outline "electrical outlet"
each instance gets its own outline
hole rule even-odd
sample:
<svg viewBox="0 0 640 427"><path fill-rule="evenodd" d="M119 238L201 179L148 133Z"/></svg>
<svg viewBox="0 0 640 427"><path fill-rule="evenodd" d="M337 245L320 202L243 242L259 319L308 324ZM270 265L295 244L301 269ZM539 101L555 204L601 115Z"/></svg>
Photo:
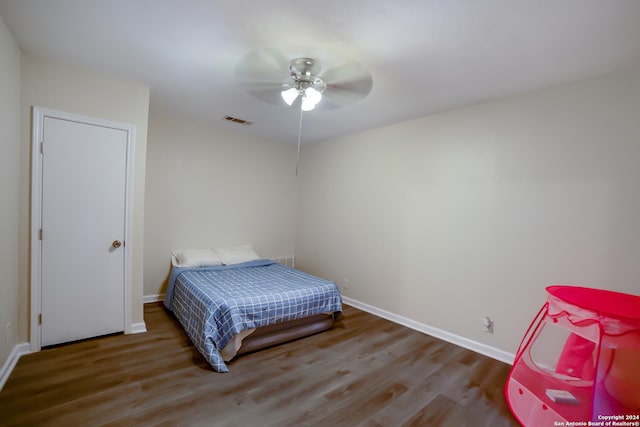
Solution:
<svg viewBox="0 0 640 427"><path fill-rule="evenodd" d="M349 279L345 278L343 280L343 288L346 290L348 290L350 286Z"/></svg>
<svg viewBox="0 0 640 427"><path fill-rule="evenodd" d="M492 319L488 316L485 316L483 319L483 331L489 333L493 333L494 331L494 323Z"/></svg>

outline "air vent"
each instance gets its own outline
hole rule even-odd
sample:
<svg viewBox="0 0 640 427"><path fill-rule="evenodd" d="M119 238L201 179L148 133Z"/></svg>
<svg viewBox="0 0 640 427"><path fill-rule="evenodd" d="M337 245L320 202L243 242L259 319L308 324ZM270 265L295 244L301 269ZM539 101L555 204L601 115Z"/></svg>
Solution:
<svg viewBox="0 0 640 427"><path fill-rule="evenodd" d="M230 121L234 123L245 125L251 125L252 123L252 122L238 118L230 116L225 116L224 120Z"/></svg>

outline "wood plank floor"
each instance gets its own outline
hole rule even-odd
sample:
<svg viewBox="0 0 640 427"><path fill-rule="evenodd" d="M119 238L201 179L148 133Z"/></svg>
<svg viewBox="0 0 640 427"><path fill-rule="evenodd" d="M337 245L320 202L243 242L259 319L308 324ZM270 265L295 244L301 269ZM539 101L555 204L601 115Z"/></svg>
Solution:
<svg viewBox="0 0 640 427"><path fill-rule="evenodd" d="M354 426L519 426L508 410L502 391L509 369L508 365L401 326L348 306L332 330L310 337L239 357L229 364L230 373L221 374L213 371L195 349L175 319L158 303L145 305L145 319L148 330L146 334L109 336L48 349L21 358L0 395L0 426Z"/></svg>

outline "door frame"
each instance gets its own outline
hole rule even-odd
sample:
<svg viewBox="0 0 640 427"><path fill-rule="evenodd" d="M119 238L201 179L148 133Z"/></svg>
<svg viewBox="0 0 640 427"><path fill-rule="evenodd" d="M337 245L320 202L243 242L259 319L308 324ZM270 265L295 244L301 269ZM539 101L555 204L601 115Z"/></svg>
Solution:
<svg viewBox="0 0 640 427"><path fill-rule="evenodd" d="M124 265L124 293L123 297L124 311L124 331L126 335L133 332L131 308L133 236L132 228L133 220L133 162L135 138L135 126L127 124L40 107L32 106L31 185L30 270L30 352L36 352L41 350L41 325L39 321L42 304L41 296L42 290L42 273L41 269L42 255L42 242L40 238L40 231L42 224L42 186L43 172L42 149L44 120L46 117L121 130L127 133L125 185L125 196Z"/></svg>

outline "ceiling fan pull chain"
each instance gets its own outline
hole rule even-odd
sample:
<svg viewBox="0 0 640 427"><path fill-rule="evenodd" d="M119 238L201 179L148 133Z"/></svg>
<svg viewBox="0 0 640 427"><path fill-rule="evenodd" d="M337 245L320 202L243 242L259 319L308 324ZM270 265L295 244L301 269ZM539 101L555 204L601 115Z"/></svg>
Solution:
<svg viewBox="0 0 640 427"><path fill-rule="evenodd" d="M296 164L296 177L298 174L299 165L300 157L300 148L301 142L302 122L303 111L301 107L300 112L299 128L298 135L297 153Z"/></svg>

